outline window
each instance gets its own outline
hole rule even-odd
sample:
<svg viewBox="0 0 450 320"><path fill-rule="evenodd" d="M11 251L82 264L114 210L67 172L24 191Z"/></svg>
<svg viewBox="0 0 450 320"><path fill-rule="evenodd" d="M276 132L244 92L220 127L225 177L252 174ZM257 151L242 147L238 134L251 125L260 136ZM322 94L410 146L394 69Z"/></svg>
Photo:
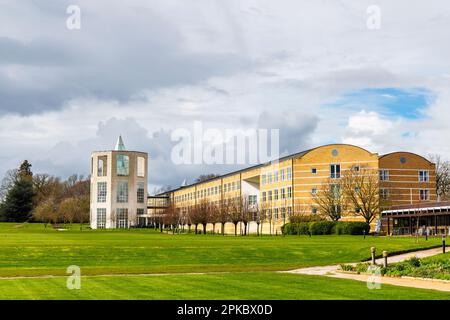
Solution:
<svg viewBox="0 0 450 320"><path fill-rule="evenodd" d="M262 176L262 185L265 185L266 183L266 176L264 173Z"/></svg>
<svg viewBox="0 0 450 320"><path fill-rule="evenodd" d="M335 199L338 199L340 197L341 193L340 185L336 184L332 184L331 187L331 191Z"/></svg>
<svg viewBox="0 0 450 320"><path fill-rule="evenodd" d="M292 198L292 187L288 187L287 190L287 196L289 199Z"/></svg>
<svg viewBox="0 0 450 320"><path fill-rule="evenodd" d="M284 220L286 217L286 208L282 207L284 208L279 209L281 210L281 218Z"/></svg>
<svg viewBox="0 0 450 320"><path fill-rule="evenodd" d="M286 188L282 188L281 191L281 199L285 199L286 198L285 189Z"/></svg>
<svg viewBox="0 0 450 320"><path fill-rule="evenodd" d="M268 201L272 201L272 191L268 191Z"/></svg>
<svg viewBox="0 0 450 320"><path fill-rule="evenodd" d="M106 176L107 174L107 157L105 156L100 156L102 157L98 157L97 164L97 176L101 177L102 176Z"/></svg>
<svg viewBox="0 0 450 320"><path fill-rule="evenodd" d="M384 188L380 189L380 198L384 200L387 200L389 196L389 190L387 189L382 189Z"/></svg>
<svg viewBox="0 0 450 320"><path fill-rule="evenodd" d="M265 202L266 202L266 192L264 192L266 191L262 192L262 201Z"/></svg>
<svg viewBox="0 0 450 320"><path fill-rule="evenodd" d="M421 201L425 201L429 200L429 190L427 189L421 189L420 192L420 199Z"/></svg>
<svg viewBox="0 0 450 320"><path fill-rule="evenodd" d="M107 182L98 182L97 185L97 202L100 203L104 203L106 202L107 192Z"/></svg>
<svg viewBox="0 0 450 320"><path fill-rule="evenodd" d="M251 206L256 205L257 203L257 195L249 195L248 199L250 207Z"/></svg>
<svg viewBox="0 0 450 320"><path fill-rule="evenodd" d="M311 168L311 173L313 174L317 174L317 168Z"/></svg>
<svg viewBox="0 0 450 320"><path fill-rule="evenodd" d="M268 179L267 183L270 184L272 183L272 173L268 173L267 176L267 181Z"/></svg>
<svg viewBox="0 0 450 320"><path fill-rule="evenodd" d="M278 171L274 171L274 182L278 182Z"/></svg>
<svg viewBox="0 0 450 320"><path fill-rule="evenodd" d="M116 228L128 228L128 209L124 208L118 208L117 211L116 224Z"/></svg>
<svg viewBox="0 0 450 320"><path fill-rule="evenodd" d="M317 188L312 188L311 190L311 194L316 195L317 193Z"/></svg>
<svg viewBox="0 0 450 320"><path fill-rule="evenodd" d="M288 216L291 217L292 215L292 207L288 207L287 210Z"/></svg>
<svg viewBox="0 0 450 320"><path fill-rule="evenodd" d="M356 165L352 166L352 171L357 172L361 171L360 170L360 166L359 165Z"/></svg>
<svg viewBox="0 0 450 320"><path fill-rule="evenodd" d="M389 179L389 171L387 170L381 170L379 171L380 181L388 181Z"/></svg>
<svg viewBox="0 0 450 320"><path fill-rule="evenodd" d="M289 167L287 169L287 180L291 180L292 178L292 169L293 168Z"/></svg>
<svg viewBox="0 0 450 320"><path fill-rule="evenodd" d="M140 203L144 203L145 197L145 187L144 183L141 182L137 184L137 202Z"/></svg>
<svg viewBox="0 0 450 320"><path fill-rule="evenodd" d="M278 200L278 191L276 188L274 191L274 200Z"/></svg>
<svg viewBox="0 0 450 320"><path fill-rule="evenodd" d="M330 176L332 179L336 179L340 178L340 164L331 164L330 167Z"/></svg>
<svg viewBox="0 0 450 320"><path fill-rule="evenodd" d="M278 220L278 208L275 208L274 211L274 220Z"/></svg>
<svg viewBox="0 0 450 320"><path fill-rule="evenodd" d="M142 208L138 208L137 211L137 215L143 215L144 213L144 209Z"/></svg>
<svg viewBox="0 0 450 320"><path fill-rule="evenodd" d="M420 170L419 173L419 182L428 182L429 180L429 172L425 170Z"/></svg>
<svg viewBox="0 0 450 320"><path fill-rule="evenodd" d="M126 155L121 154L117 155L117 175L120 176L128 176L129 174L129 157Z"/></svg>
<svg viewBox="0 0 450 320"><path fill-rule="evenodd" d="M285 172L283 168L280 172L280 180L283 181L285 180Z"/></svg>
<svg viewBox="0 0 450 320"><path fill-rule="evenodd" d="M311 207L311 210L312 214L317 214L318 211L316 207Z"/></svg>
<svg viewBox="0 0 450 320"><path fill-rule="evenodd" d="M143 157L137 157L137 176L140 177L144 177L145 175L145 158Z"/></svg>
<svg viewBox="0 0 450 320"><path fill-rule="evenodd" d="M97 228L102 229L106 228L106 208L97 208Z"/></svg>
<svg viewBox="0 0 450 320"><path fill-rule="evenodd" d="M117 202L120 203L127 203L128 201L128 182L118 182L117 189Z"/></svg>

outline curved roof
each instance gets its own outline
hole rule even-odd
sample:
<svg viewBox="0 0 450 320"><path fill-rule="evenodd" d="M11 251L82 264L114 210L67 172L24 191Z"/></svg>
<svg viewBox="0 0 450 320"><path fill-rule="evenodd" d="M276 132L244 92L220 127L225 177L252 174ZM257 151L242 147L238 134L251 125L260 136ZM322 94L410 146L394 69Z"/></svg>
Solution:
<svg viewBox="0 0 450 320"><path fill-rule="evenodd" d="M388 153L381 156L380 155L380 159L381 159L385 157L400 153L404 153L413 155L419 157L423 159L431 164L434 164L430 160L418 154L406 151L396 151L394 152Z"/></svg>
<svg viewBox="0 0 450 320"><path fill-rule="evenodd" d="M302 152L301 156L303 156L307 154L308 153L320 148L332 146L348 146L357 148L362 150L370 154L375 154L377 153L373 153L364 148L355 145L342 143L330 143L332 144L328 144L316 147Z"/></svg>

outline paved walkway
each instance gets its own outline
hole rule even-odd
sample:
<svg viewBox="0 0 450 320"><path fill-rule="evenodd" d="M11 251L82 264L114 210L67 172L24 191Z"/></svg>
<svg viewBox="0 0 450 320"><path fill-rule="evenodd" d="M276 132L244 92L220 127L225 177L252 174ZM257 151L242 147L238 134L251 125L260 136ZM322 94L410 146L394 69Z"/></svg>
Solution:
<svg viewBox="0 0 450 320"><path fill-rule="evenodd" d="M377 277L375 281L373 275L340 272L340 265L331 265L329 266L321 266L297 269L288 271L281 271L279 272L288 273L327 276L336 278L349 279L367 282L372 282L374 281L383 284L389 284L393 285L437 290L450 292L450 281L434 279L424 279L408 277ZM388 257L388 263L395 263L403 261L415 256L419 258L423 258L433 256L442 253L442 248L435 248L431 249L423 250ZM383 258L376 259L376 263L381 265L383 262ZM358 263L348 263L351 265L355 265Z"/></svg>

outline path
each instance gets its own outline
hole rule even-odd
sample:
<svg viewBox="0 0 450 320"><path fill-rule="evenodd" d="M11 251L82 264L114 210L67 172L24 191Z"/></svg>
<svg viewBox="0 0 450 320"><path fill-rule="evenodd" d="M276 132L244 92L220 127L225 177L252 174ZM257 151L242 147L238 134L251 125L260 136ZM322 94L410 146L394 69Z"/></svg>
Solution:
<svg viewBox="0 0 450 320"><path fill-rule="evenodd" d="M435 279L426 279L407 277L377 277L375 281L382 284L387 284L401 286L436 290L450 292L450 281ZM331 265L329 266L321 266L297 269L289 271L279 271L285 273L326 276L335 278L348 279L367 282L374 282L374 275L360 274L340 272L340 265ZM415 256L419 258L423 258L433 256L442 253L442 248L435 248L431 249L423 250L388 257L388 263L395 263L403 261ZM383 264L383 257L375 260L377 264ZM350 265L355 265L358 263L350 263Z"/></svg>

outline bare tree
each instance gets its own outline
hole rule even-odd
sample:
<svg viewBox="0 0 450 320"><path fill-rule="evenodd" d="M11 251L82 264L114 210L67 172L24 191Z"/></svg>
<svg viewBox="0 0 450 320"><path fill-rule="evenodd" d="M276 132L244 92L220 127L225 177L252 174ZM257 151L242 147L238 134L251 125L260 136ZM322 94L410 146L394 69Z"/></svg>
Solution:
<svg viewBox="0 0 450 320"><path fill-rule="evenodd" d="M444 201L450 199L450 162L442 159L440 155L435 154L429 156L430 160L436 165L436 193L438 197L438 201Z"/></svg>
<svg viewBox="0 0 450 320"><path fill-rule="evenodd" d="M177 210L173 204L171 204L164 210L163 219L162 219L164 224L169 226L171 227L173 235L175 232L175 228L179 220L179 215L177 211Z"/></svg>
<svg viewBox="0 0 450 320"><path fill-rule="evenodd" d="M225 233L225 226L228 221L229 221L229 217L230 207L229 202L223 199L219 202L219 205L217 215L217 223L218 221L221 225L221 232L223 236Z"/></svg>
<svg viewBox="0 0 450 320"><path fill-rule="evenodd" d="M317 207L320 214L325 216L329 218L334 221L338 221L341 217L341 213L345 206L344 191L343 193L342 180L340 179L334 179L328 178L322 185L320 189L315 193L311 194L312 199L314 203Z"/></svg>
<svg viewBox="0 0 450 320"><path fill-rule="evenodd" d="M346 201L355 208L355 214L364 218L367 223L371 223L373 220L380 212L385 205L384 202L386 200L380 197L380 181L378 175L378 170L367 168L362 168L359 170L348 170L343 173L341 180L342 190L345 196Z"/></svg>
<svg viewBox="0 0 450 320"><path fill-rule="evenodd" d="M58 204L55 200L54 198L49 198L44 201L43 201L34 209L33 214L34 219L36 220L44 223L44 228L46 228L48 223L55 223L57 222L58 212Z"/></svg>
<svg viewBox="0 0 450 320"><path fill-rule="evenodd" d="M240 197L235 197L237 198L231 198L227 199L227 200L229 204L229 214L230 222L233 223L234 227L234 231L235 237L237 234L237 226L238 224L241 220L241 210L242 206Z"/></svg>

